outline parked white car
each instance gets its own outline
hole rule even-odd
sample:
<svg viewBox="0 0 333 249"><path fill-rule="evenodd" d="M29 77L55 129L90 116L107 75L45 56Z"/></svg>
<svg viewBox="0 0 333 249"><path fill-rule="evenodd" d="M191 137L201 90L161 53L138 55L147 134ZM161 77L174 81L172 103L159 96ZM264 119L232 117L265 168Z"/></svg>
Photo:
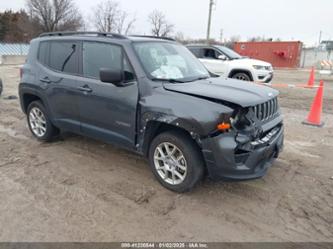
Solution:
<svg viewBox="0 0 333 249"><path fill-rule="evenodd" d="M218 45L200 45L196 44L194 45L188 45L187 47L206 67L211 72L231 78L248 81L253 81L261 83L269 83L273 78L273 68L271 64L260 60L251 59L247 57L243 57L234 51L226 47Z"/></svg>

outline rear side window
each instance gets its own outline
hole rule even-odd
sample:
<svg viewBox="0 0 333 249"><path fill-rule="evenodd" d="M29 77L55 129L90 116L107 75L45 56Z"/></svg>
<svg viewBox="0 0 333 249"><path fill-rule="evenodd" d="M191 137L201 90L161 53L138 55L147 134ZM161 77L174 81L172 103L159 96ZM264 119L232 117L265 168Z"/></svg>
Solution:
<svg viewBox="0 0 333 249"><path fill-rule="evenodd" d="M41 64L46 65L48 65L48 51L49 45L48 47L48 42L41 42L39 46L38 55L38 60Z"/></svg>
<svg viewBox="0 0 333 249"><path fill-rule="evenodd" d="M190 47L189 50L198 58L202 58L203 56L202 49L200 48L194 47Z"/></svg>
<svg viewBox="0 0 333 249"><path fill-rule="evenodd" d="M99 72L101 68L105 68L113 70L124 70L125 81L129 81L134 80L134 74L130 64L123 53L121 46L113 45L108 43L92 42L83 42L83 63L82 61L83 69L83 76L86 77L99 79Z"/></svg>
<svg viewBox="0 0 333 249"><path fill-rule="evenodd" d="M79 49L78 44L74 42L60 41L51 41L50 44L49 61L48 66L52 69L62 72L64 72L72 74L78 74L78 68Z"/></svg>

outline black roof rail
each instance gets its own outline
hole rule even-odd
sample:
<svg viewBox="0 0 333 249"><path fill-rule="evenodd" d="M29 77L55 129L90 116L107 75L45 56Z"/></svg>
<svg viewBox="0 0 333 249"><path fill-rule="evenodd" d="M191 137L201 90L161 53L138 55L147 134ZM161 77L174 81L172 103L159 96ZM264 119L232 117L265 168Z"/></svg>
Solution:
<svg viewBox="0 0 333 249"><path fill-rule="evenodd" d="M130 35L130 37L135 37L148 38L161 39L163 40L176 41L175 39L168 37L151 36L148 35Z"/></svg>
<svg viewBox="0 0 333 249"><path fill-rule="evenodd" d="M123 35L115 33L103 32L84 31L80 31L74 32L70 31L66 31L62 32L61 31L57 32L48 32L40 34L39 37L56 36L63 36L82 35L94 35L107 37L111 37L119 39L127 39L127 37Z"/></svg>

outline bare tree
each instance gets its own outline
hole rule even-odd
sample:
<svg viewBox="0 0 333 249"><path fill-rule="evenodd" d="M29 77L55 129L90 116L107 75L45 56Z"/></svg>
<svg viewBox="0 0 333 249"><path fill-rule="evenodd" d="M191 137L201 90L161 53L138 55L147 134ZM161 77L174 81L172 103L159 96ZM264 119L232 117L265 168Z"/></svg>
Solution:
<svg viewBox="0 0 333 249"><path fill-rule="evenodd" d="M241 39L241 36L237 35L233 35L235 36L232 36L224 42L224 46L228 47L232 49L233 49L234 46L237 41L238 43Z"/></svg>
<svg viewBox="0 0 333 249"><path fill-rule="evenodd" d="M174 37L176 41L180 42L181 43L185 42L185 40L186 40L183 32L179 31L175 34L175 37Z"/></svg>
<svg viewBox="0 0 333 249"><path fill-rule="evenodd" d="M271 38L265 38L265 36L254 36L256 37L252 37L248 38L248 41L251 42L259 42L272 41L275 39ZM278 37L277 40L279 39Z"/></svg>
<svg viewBox="0 0 333 249"><path fill-rule="evenodd" d="M149 15L148 20L152 26L151 31L151 33L155 36L162 37L169 36L173 31L174 25L169 23L166 18L162 11L155 10Z"/></svg>
<svg viewBox="0 0 333 249"><path fill-rule="evenodd" d="M128 34L132 31L134 24L136 20L135 18L130 16L126 11L121 10L120 5L118 2L110 0L106 0L99 3L96 7L93 12L93 22L95 27L98 31L105 32L114 32L122 34Z"/></svg>
<svg viewBox="0 0 333 249"><path fill-rule="evenodd" d="M73 30L77 30L83 25L83 20L78 8L74 4L73 0L27 0L28 13L30 14L32 19L39 25L42 31L47 32L58 31Z"/></svg>

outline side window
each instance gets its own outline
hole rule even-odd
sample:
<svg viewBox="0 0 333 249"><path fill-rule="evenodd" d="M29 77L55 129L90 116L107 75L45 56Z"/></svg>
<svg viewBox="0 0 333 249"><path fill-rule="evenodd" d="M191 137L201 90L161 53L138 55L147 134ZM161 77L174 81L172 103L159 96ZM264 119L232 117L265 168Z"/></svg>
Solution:
<svg viewBox="0 0 333 249"><path fill-rule="evenodd" d="M78 57L79 51L78 44L73 42L61 41L51 41L50 44L49 62L48 66L53 69L59 71L68 73L77 74L78 72Z"/></svg>
<svg viewBox="0 0 333 249"><path fill-rule="evenodd" d="M125 55L123 59L124 67L123 66L124 73L124 81L126 82L130 82L135 80L135 76L134 71L128 60L126 56Z"/></svg>
<svg viewBox="0 0 333 249"><path fill-rule="evenodd" d="M216 51L213 49L204 49L204 57L207 58L214 59L218 59L218 57L220 54Z"/></svg>
<svg viewBox="0 0 333 249"><path fill-rule="evenodd" d="M134 74L131 66L127 59L124 55L121 47L119 46L106 43L92 42L83 42L83 76L93 78L99 79L99 72L101 68L106 68L114 70L123 70L124 72L125 81L131 81L135 79Z"/></svg>
<svg viewBox="0 0 333 249"><path fill-rule="evenodd" d="M218 59L220 55L225 55L223 53L217 50L215 50L215 54L217 59Z"/></svg>
<svg viewBox="0 0 333 249"><path fill-rule="evenodd" d="M40 63L44 65L48 65L48 55L49 43L47 42L41 42L39 45L38 54L38 58L37 58Z"/></svg>
<svg viewBox="0 0 333 249"><path fill-rule="evenodd" d="M198 58L202 58L203 57L202 54L202 49L200 48L194 47L189 48L189 50Z"/></svg>

